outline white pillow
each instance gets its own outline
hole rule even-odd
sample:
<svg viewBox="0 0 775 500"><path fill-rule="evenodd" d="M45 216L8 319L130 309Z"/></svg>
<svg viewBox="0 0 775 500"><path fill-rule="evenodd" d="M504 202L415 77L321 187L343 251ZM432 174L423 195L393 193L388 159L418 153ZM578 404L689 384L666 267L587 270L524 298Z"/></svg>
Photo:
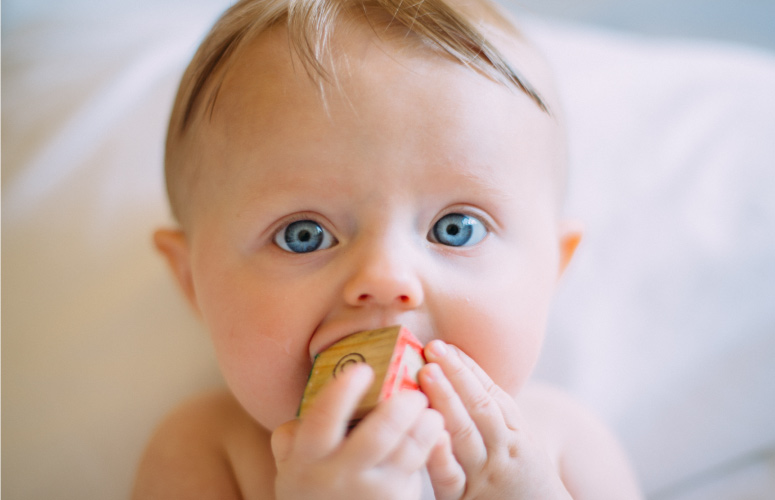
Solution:
<svg viewBox="0 0 775 500"><path fill-rule="evenodd" d="M775 57L748 48L702 42L652 39L532 22L529 32L553 63L567 111L571 148L571 173L568 212L586 222L586 235L556 303L540 374L563 385L594 407L619 431L648 491L674 494L763 457L775 461L775 185ZM761 494L775 486L772 474L760 474Z"/></svg>
<svg viewBox="0 0 775 500"><path fill-rule="evenodd" d="M771 57L743 48L646 39L531 21L527 28L554 63L568 115L572 149L571 188L568 209L587 223L587 237L562 286L539 375L562 384L597 410L619 431L649 491L663 490L775 441L774 364L775 207L772 202L775 65ZM184 396L221 383L206 333L190 315L149 242L152 228L169 222L162 182L162 145L169 108L181 73L202 35L228 1L154 2L137 11L115 5L72 10L65 4L18 15L4 26L3 43L3 492L14 498L119 498L127 495L138 457L155 423Z"/></svg>
<svg viewBox="0 0 775 500"><path fill-rule="evenodd" d="M45 498L102 499L127 497L139 456L153 426L184 396L221 383L206 334L192 317L151 245L151 230L168 221L161 166L164 135L171 102L185 64L223 4L176 10L165 9L165 4L139 11L123 9L107 15L93 1L85 12L54 5L16 25L3 26L3 278L3 495L12 498Z"/></svg>

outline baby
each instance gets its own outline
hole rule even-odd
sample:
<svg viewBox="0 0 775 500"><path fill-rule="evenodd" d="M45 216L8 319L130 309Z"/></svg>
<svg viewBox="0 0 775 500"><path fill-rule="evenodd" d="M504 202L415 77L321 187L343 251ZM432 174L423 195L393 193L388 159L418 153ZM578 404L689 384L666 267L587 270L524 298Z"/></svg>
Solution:
<svg viewBox="0 0 775 500"><path fill-rule="evenodd" d="M180 228L159 230L154 238L191 305L210 332L228 391L205 395L177 409L157 430L140 465L134 498L291 499L533 499L578 498L622 500L639 497L636 482L615 440L601 424L558 391L528 382L539 354L553 290L581 238L577 227L561 218L566 158L562 122L547 67L503 13L486 0L405 2L397 0L242 0L226 12L203 43L184 76L172 113L167 144L166 170L169 199ZM351 333L399 324L408 328L423 344L428 363L419 372L420 391L402 391L381 403L350 432L347 423L374 375L366 364L355 364L325 387L301 420L295 417L315 355Z"/></svg>

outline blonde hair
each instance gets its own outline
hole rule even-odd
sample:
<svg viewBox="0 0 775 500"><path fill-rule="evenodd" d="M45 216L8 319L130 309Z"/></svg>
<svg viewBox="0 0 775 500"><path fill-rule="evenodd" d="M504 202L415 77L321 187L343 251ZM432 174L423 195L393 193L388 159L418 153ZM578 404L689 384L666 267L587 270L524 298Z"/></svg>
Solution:
<svg viewBox="0 0 775 500"><path fill-rule="evenodd" d="M326 60L333 31L344 14L356 14L360 11L369 23L381 18L386 28L400 29L422 44L441 51L461 63L500 83L525 93L544 111L548 112L547 105L530 83L515 70L501 53L475 26L475 22L494 26L517 38L521 36L512 22L490 0L473 0L466 5L453 5L447 0L241 0L223 14L199 47L183 76L173 107L168 130L165 160L165 173L168 195L173 215L181 223L185 194L191 190L198 173L181 155L181 144L193 121L213 111L226 67L235 60L245 44L274 26L285 24L292 47L312 80L322 89L322 82L331 82L332 76L327 69Z"/></svg>

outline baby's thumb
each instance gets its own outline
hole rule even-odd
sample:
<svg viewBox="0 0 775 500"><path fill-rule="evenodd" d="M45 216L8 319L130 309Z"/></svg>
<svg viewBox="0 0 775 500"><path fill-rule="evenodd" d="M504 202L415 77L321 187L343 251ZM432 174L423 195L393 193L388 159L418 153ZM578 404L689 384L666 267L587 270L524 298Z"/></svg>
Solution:
<svg viewBox="0 0 775 500"><path fill-rule="evenodd" d="M271 448L276 462L282 462L289 458L292 452L295 438L299 422L297 418L281 425L272 433L271 440Z"/></svg>

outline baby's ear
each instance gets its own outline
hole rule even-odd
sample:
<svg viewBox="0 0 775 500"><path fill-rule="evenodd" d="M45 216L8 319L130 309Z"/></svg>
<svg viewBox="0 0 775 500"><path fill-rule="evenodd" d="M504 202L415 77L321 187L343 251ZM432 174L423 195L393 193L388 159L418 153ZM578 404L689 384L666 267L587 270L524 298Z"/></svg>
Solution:
<svg viewBox="0 0 775 500"><path fill-rule="evenodd" d="M173 274L190 304L198 314L198 309L191 270L190 255L187 241L183 231L175 229L160 229L154 232L153 237L154 243L159 252L163 254Z"/></svg>
<svg viewBox="0 0 775 500"><path fill-rule="evenodd" d="M558 228L559 242L559 260L558 277L562 276L570 263L582 238L583 232L583 226L581 222L573 220L565 220L560 223Z"/></svg>

